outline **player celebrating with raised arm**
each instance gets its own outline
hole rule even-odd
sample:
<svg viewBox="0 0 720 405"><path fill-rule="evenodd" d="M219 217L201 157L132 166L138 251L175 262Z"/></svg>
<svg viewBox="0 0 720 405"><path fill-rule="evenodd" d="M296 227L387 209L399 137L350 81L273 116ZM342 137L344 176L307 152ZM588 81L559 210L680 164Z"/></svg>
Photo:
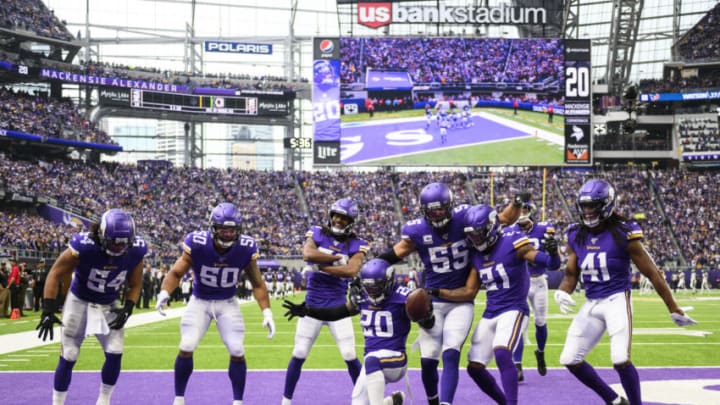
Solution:
<svg viewBox="0 0 720 405"><path fill-rule="evenodd" d="M135 225L132 218L121 209L111 209L103 214L99 223L91 225L89 232L73 235L66 250L60 255L51 268L45 284L42 317L38 326L40 339L53 338L53 326L61 321L55 316L58 306L56 300L60 280L70 274L74 274L63 308L60 358L55 372L52 405L64 405L72 375L72 370L78 358L80 347L87 335L94 334L106 355L101 374L101 386L96 405L108 405L120 373L124 339L124 325L130 316L139 297L142 284L143 259L147 252L147 246L144 240L135 236ZM120 292L127 278L129 288L123 308L115 306Z"/></svg>
<svg viewBox="0 0 720 405"><path fill-rule="evenodd" d="M546 275L546 270L557 270L560 264L554 268L548 268L542 263L529 262L528 267L530 278L530 285L528 295L528 299L534 315L535 325L535 336L537 347L534 353L537 361L537 368L540 375L544 377L547 373L544 351L547 339L547 327L546 323L548 308L548 285ZM542 242L548 235L554 239L555 229L551 222L536 222L534 216L537 211L535 204L531 202L525 202L522 207L522 213L516 224L524 232L535 249L539 251L546 251ZM522 359L524 343L521 338L514 353L514 361L518 371L518 380L523 382Z"/></svg>
<svg viewBox="0 0 720 405"><path fill-rule="evenodd" d="M364 365L352 393L352 405L401 405L404 400L404 394L399 391L386 398L384 396L386 383L398 381L404 377L407 371L406 343L411 326L406 310L406 303L411 290L403 286L395 285L395 270L384 260L376 258L364 264L359 275L360 286L351 286L349 301L336 307L328 308L320 308L308 306L306 301L298 305L286 300L283 306L289 310L285 315L289 320L296 316L303 317L307 316L328 321L346 318L361 313L361 324L365 338ZM420 323L425 327L431 327L434 320L429 304L427 315Z"/></svg>
<svg viewBox="0 0 720 405"><path fill-rule="evenodd" d="M587 299L570 325L560 360L577 379L597 393L607 404L626 404L637 405L642 404L639 376L630 359L630 348L632 332L631 271L631 261L651 282L670 312L671 318L679 327L697 323L685 314L675 301L666 283L642 243L643 233L638 224L615 213L615 190L607 181L599 179L593 179L586 182L579 190L575 204L581 223L571 225L567 230L568 259L565 275L555 295L555 299L563 313L567 313L575 303L571 296L581 275L583 280L583 285ZM610 339L611 360L629 400L622 398L601 379L590 364L585 361L585 357L597 344L606 330Z"/></svg>
<svg viewBox="0 0 720 405"><path fill-rule="evenodd" d="M352 230L359 214L357 203L348 198L342 198L334 203L329 210L327 226L312 226L306 234L307 238L303 250L303 257L311 271L306 272L307 282L306 302L308 306L321 308L334 307L345 303L349 280L355 277L360 269L363 258L369 249L368 242L357 237ZM362 368L355 351L355 340L352 322L349 317L329 322L315 318L311 315L299 319L296 326L295 341L292 357L289 362L285 380L282 405L290 405L296 385L300 377L302 366L323 325L327 325L336 342L345 361L354 385Z"/></svg>
<svg viewBox="0 0 720 405"><path fill-rule="evenodd" d="M529 312L527 297L529 285L528 262L552 268L560 265L556 242L550 233L542 241L546 253L535 249L524 232L515 227L500 229L495 210L485 205L476 205L467 210L464 220L464 233L474 248L471 257L473 271L469 275L465 286L453 290L428 288L428 294L448 300L464 302L475 297L481 282L487 289L486 309L473 334L468 355L468 373L481 389L499 404L517 405L518 401L518 375L512 359L513 351L521 340L528 321ZM493 353L500 372L503 391L485 368L493 358Z"/></svg>
<svg viewBox="0 0 720 405"><path fill-rule="evenodd" d="M251 237L241 234L241 218L237 207L230 203L221 203L213 209L210 218L210 230L192 232L185 237L183 244L183 252L165 278L158 295L156 307L161 314L171 292L177 288L184 275L192 268L194 275L192 296L182 317L180 349L175 364L175 396L174 405L183 405L186 387L193 370L193 353L214 318L220 336L230 355L228 372L233 392L233 405L242 405L247 369L244 353L245 324L236 293L241 271L245 272L253 287L253 294L263 312L263 327L269 328L268 339L272 338L275 332L268 292L257 264L258 250L255 240Z"/></svg>
<svg viewBox="0 0 720 405"><path fill-rule="evenodd" d="M409 221L403 227L401 233L402 240L380 256L392 265L414 252L418 253L424 265L424 288L454 289L465 285L470 270L469 249L463 230L463 219L469 206L465 204L455 207L451 190L444 183L431 183L423 188L419 198L423 217ZM426 394L430 405L451 404L454 398L459 376L459 364L461 347L468 335L473 319L473 303L471 297L465 302L451 302L441 298L433 297L436 322L432 329L421 329L419 337L421 356L422 379ZM530 199L529 194L523 193L515 197L514 201L498 215L499 222L506 224L514 223L519 215L522 202ZM438 396L438 365L441 354L443 362L443 370L440 392Z"/></svg>

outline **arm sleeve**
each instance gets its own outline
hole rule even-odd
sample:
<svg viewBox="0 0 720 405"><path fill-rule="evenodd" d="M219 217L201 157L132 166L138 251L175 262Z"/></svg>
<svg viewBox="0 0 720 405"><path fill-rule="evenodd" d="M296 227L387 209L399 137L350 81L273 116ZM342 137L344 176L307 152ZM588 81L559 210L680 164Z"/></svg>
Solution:
<svg viewBox="0 0 720 405"><path fill-rule="evenodd" d="M334 307L327 308L315 307L307 307L307 315L320 320L325 321L333 321L357 314L360 311L356 310L349 310L346 304L342 304L342 305Z"/></svg>
<svg viewBox="0 0 720 405"><path fill-rule="evenodd" d="M557 255L551 256L546 253L541 251L537 251L534 262L544 264L547 268L553 270L559 268L561 263L560 257Z"/></svg>
<svg viewBox="0 0 720 405"><path fill-rule="evenodd" d="M397 256L397 255L394 250L394 248L391 248L377 257L386 261L390 264L392 265L402 260Z"/></svg>

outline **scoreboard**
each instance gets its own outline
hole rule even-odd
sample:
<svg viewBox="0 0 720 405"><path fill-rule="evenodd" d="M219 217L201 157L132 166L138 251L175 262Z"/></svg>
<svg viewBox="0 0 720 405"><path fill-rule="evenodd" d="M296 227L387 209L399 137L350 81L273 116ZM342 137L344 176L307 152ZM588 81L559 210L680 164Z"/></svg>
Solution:
<svg viewBox="0 0 720 405"><path fill-rule="evenodd" d="M247 115L254 116L258 115L258 97L238 96L196 95L188 94L170 93L132 89L130 93L130 107L178 112L182 112L206 114Z"/></svg>

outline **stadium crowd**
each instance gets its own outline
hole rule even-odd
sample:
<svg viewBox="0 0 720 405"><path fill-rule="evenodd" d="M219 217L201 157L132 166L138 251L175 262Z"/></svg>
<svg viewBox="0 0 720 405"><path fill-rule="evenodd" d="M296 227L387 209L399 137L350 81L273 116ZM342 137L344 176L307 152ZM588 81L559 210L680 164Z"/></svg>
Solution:
<svg viewBox="0 0 720 405"><path fill-rule="evenodd" d="M71 100L65 99L54 99L39 95L0 87L0 129L13 130L29 134L103 144L118 144L103 131L97 128L94 123L83 117Z"/></svg>
<svg viewBox="0 0 720 405"><path fill-rule="evenodd" d="M556 40L530 39L521 40L499 39L432 38L409 39L404 38L349 38L344 40L341 50L341 82L348 83L362 81L367 69L408 71L414 83L440 83L444 84L459 83L465 84L489 82L498 82L528 84L552 82L561 82L563 68L561 64L563 48Z"/></svg>
<svg viewBox="0 0 720 405"><path fill-rule="evenodd" d="M41 0L3 0L0 4L0 27L16 30L21 30L30 31L40 36L68 41L74 38L67 29L64 21L60 21L55 15L53 10L48 9Z"/></svg>
<svg viewBox="0 0 720 405"><path fill-rule="evenodd" d="M218 202L229 201L238 205L245 221L244 231L257 239L262 255L268 257L299 256L309 225L327 221L328 200L348 196L358 201L361 214L355 230L371 242L373 255L382 252L398 239L401 223L419 215L417 197L421 188L430 181L443 181L450 185L458 203L491 203L500 208L517 190L532 190L542 218L555 222L561 231L575 218L573 195L583 181L592 176L604 176L617 187L620 212L639 221L647 237L647 245L658 264L672 267L695 262L714 268L720 266L720 237L714 232L717 213L704 207L718 199L709 188L718 175L685 170L667 171L640 170L596 172L588 171L549 171L544 206L542 195L542 173L538 170L488 173L452 171L438 172L314 172L300 171L280 172L179 168L148 165L85 164L77 162L26 162L6 157L0 164L0 175L6 189L55 198L61 206L76 207L90 219L109 207L120 207L131 213L143 235L150 244L152 261L168 263L174 259L185 228L206 228L208 210ZM0 219L0 246L55 251L64 248L69 226L52 224L31 213L3 210ZM700 219L690 224L685 221L689 212Z"/></svg>
<svg viewBox="0 0 720 405"><path fill-rule="evenodd" d="M680 120L678 128L679 138L683 152L699 152L720 151L720 133L718 129L718 121L714 118L684 118Z"/></svg>
<svg viewBox="0 0 720 405"><path fill-rule="evenodd" d="M688 60L717 60L720 56L720 4L717 4L714 8L707 13L700 21L681 38L676 45L677 51L681 58Z"/></svg>

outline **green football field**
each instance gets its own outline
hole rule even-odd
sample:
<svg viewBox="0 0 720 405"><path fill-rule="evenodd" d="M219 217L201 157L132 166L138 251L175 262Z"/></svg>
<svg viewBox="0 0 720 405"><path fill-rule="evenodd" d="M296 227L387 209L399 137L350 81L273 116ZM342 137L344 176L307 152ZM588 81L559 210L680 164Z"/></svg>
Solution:
<svg viewBox="0 0 720 405"><path fill-rule="evenodd" d="M681 306L695 307L689 313L699 324L693 327L679 328L672 323L666 309L657 295L640 295L634 291L634 333L632 345L632 360L638 367L687 366L717 366L720 362L717 352L720 348L720 292L716 289L710 294L679 293L676 298ZM256 303L242 304L246 325L245 347L248 369L285 369L292 352L295 321L289 322L282 317L281 301L273 299L272 306L277 328L276 336L271 341L266 338L267 331L261 327L261 314ZM172 370L179 341L179 317L127 329L123 365L124 370ZM0 355L0 371L53 371L58 361L59 343L55 343L27 350ZM195 354L195 369L220 370L227 368L228 356L213 324ZM304 369L346 369L328 329L324 328L317 340L305 365ZM550 291L549 334L546 359L549 367L560 367L558 360L571 317L560 314ZM100 370L104 356L96 340L90 336L83 345L75 370ZM8 334L35 329L39 316L28 311L22 320L0 320L0 334ZM607 337L606 336L587 358L590 363L599 367L611 367ZM534 343L525 346L524 368L535 368ZM481 291L476 302L475 318L479 318L483 309L484 292ZM419 352L409 353L409 368L419 368ZM357 318L355 324L358 353L362 353L362 336ZM417 324L413 326L408 342L409 347L417 336ZM531 319L528 335L534 342L534 327ZM575 294L578 305L583 301L582 294ZM297 294L292 300L300 302L303 295ZM463 360L469 344L465 344L463 352Z"/></svg>
<svg viewBox="0 0 720 405"><path fill-rule="evenodd" d="M563 149L562 145L548 141L538 137L531 137L522 139L512 139L450 148L446 148L414 154L410 154L363 162L364 165L475 165L479 166L492 165L562 165L564 161ZM561 142L564 135L564 116L556 116L553 123L548 123L547 114L538 112L520 110L517 115L513 114L513 110L496 108L474 108L473 112L482 112L491 114L519 124L527 125L557 136ZM414 117L424 117L424 110L403 110L395 112L379 112L374 114L374 120ZM342 115L342 123L361 122L369 119L366 112L354 115ZM482 131L481 125L476 131Z"/></svg>

